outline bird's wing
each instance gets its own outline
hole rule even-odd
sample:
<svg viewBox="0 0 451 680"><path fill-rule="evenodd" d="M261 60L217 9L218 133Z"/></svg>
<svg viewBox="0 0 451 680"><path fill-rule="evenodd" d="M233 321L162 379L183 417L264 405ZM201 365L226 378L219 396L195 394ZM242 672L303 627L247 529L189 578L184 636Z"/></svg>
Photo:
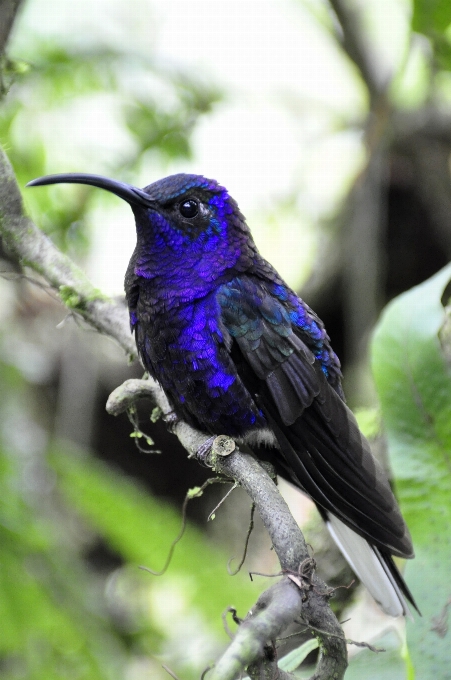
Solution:
<svg viewBox="0 0 451 680"><path fill-rule="evenodd" d="M135 273L136 255L137 251L135 249L126 272L124 285L125 285L126 298L129 311L129 315L131 331L136 331L138 320L137 309L140 291L139 278Z"/></svg>
<svg viewBox="0 0 451 680"><path fill-rule="evenodd" d="M319 362L304 341L303 332L293 325L288 309L263 286L249 277L241 277L221 287L218 294L222 322L234 341L235 362L241 379L251 392L269 422L284 458L280 461L289 479L306 491L323 510L323 514L331 513L373 545L393 554L405 557L414 556L410 536L384 472L372 455L367 441L361 433L352 412L328 382Z"/></svg>

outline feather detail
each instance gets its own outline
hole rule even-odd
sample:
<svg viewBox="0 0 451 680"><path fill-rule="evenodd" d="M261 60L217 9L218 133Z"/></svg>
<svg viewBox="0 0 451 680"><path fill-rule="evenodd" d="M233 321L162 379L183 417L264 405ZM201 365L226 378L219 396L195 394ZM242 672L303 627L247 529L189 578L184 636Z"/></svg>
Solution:
<svg viewBox="0 0 451 680"><path fill-rule="evenodd" d="M352 451L350 451L347 466L337 458L333 449L330 453L324 445L321 450L322 456L314 444L315 440L303 423L302 417L290 428L281 427L274 416L274 407L266 405L265 412L274 432L290 473L291 480L300 487L322 508L338 517L357 533L382 549L404 558L413 557L413 551L410 536L387 481L378 474L369 475L364 484L355 472ZM324 465L328 455L330 463ZM378 478L385 483L377 484ZM359 473L359 467L356 463L355 468Z"/></svg>
<svg viewBox="0 0 451 680"><path fill-rule="evenodd" d="M364 539L344 524L334 515L329 514L326 523L328 529L332 537L353 570L360 580L366 587L375 600L387 614L395 617L403 615L413 618L409 607L408 600L412 601L412 597L404 583L402 588L399 582L399 575L391 558L372 546Z"/></svg>
<svg viewBox="0 0 451 680"><path fill-rule="evenodd" d="M329 368L323 361L334 356L322 326L312 314L290 311L284 305L282 293L275 299L264 287L246 276L223 286L219 299L224 324L239 352L231 350L238 373L259 407L275 436L277 447L274 451L277 467L285 472L285 476L313 499L328 522L331 533L353 568L385 611L394 616L409 614L408 600L415 607L414 600L390 556L395 555L408 558L413 556L411 538L383 469L373 456L369 444L360 431L354 416L344 402L339 384L329 380ZM335 366L335 378L340 368Z"/></svg>

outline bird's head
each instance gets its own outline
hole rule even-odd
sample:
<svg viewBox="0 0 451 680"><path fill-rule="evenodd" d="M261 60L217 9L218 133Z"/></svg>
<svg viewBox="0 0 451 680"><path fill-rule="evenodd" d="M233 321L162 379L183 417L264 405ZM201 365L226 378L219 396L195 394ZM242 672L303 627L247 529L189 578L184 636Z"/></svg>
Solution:
<svg viewBox="0 0 451 680"><path fill-rule="evenodd" d="M46 176L32 181L26 186L36 186L60 183L74 183L92 185L111 192L129 203L134 213L137 231L137 246L134 256L134 266L137 275L150 279L163 277L167 280L179 276L187 280L212 282L223 276L226 271L245 271L252 263L256 250L248 228L236 202L229 195L226 189L213 180L198 175L176 174L157 181L141 189L125 183L97 175L75 173Z"/></svg>

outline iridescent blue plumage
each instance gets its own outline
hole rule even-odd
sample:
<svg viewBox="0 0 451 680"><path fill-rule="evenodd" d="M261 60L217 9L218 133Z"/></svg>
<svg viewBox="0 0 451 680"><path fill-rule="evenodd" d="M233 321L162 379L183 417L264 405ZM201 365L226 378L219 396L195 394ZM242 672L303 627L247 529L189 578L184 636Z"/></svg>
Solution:
<svg viewBox="0 0 451 680"><path fill-rule="evenodd" d="M416 606L390 555L413 557L410 536L385 475L373 457L368 444L343 400L340 365L321 320L287 285L269 263L261 257L236 203L218 182L195 175L173 175L141 189L96 176L82 175L53 176L33 182L38 185L60 181L89 183L112 191L129 202L135 215L138 241L126 274L125 285L131 326L142 362L151 375L162 385L176 413L189 423L210 434L225 434L251 445L268 444L269 456L280 473L311 496L351 565L386 611L394 615L408 612L408 602Z"/></svg>
<svg viewBox="0 0 451 680"><path fill-rule="evenodd" d="M145 191L155 198L155 207L133 206L138 227L138 243L127 273L126 285L131 321L144 364L162 385L186 420L211 432L220 431L243 439L253 429L268 427L264 416L245 386L230 354L233 339L246 337L246 343L253 340L256 356L262 336L267 337L269 355L286 359L295 349L285 338L299 330L306 347L318 356L323 371L334 388L339 390L340 369L338 359L330 348L329 339L320 320L286 285L271 266L259 255L244 219L235 202L223 187L202 177L178 175L146 187ZM196 217L182 220L174 201L194 193L199 207Z"/></svg>

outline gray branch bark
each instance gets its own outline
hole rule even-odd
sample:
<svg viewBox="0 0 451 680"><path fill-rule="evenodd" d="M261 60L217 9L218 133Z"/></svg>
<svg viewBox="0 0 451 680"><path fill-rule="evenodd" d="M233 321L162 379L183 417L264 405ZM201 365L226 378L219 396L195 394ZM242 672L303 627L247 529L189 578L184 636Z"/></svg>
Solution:
<svg viewBox="0 0 451 680"><path fill-rule="evenodd" d="M171 408L162 389L152 380L135 382L128 381L111 395L108 405L109 412L116 414L128 407L132 401L144 393L152 398L191 457L196 457L211 466L216 472L229 476L243 486L254 502L269 533L285 575L282 580L262 594L239 628L234 640L209 675L209 680L231 680L246 668L253 678L273 677L282 680L294 677L277 669L277 656L268 653L274 641L290 622L300 619L306 625L312 626L320 644L320 656L317 668L312 680L343 679L347 664L346 645L342 630L328 605L329 591L326 585L317 578L303 536L273 481L253 457L235 449L231 454L223 456L216 446L208 446L212 439L179 421L171 419ZM12 169L5 155L0 152L0 233L9 252L23 266L29 266L43 277L72 311L78 313L97 330L114 338L130 356L135 353L125 306L107 299L91 285L83 273L68 257L61 253L24 213L20 192Z"/></svg>

